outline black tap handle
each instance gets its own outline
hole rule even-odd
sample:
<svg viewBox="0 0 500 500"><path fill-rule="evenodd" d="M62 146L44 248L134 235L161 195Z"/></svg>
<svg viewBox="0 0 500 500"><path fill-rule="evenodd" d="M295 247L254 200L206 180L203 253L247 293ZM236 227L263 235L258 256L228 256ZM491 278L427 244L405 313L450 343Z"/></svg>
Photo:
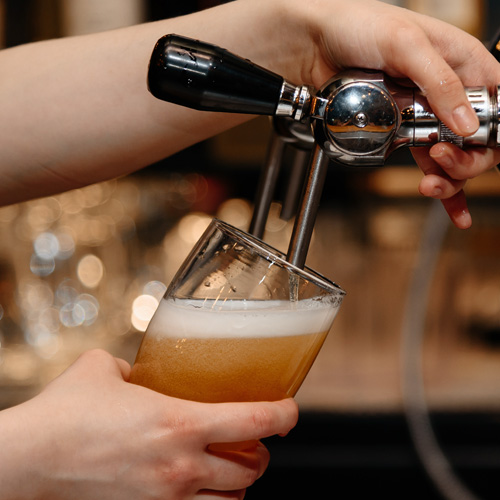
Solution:
<svg viewBox="0 0 500 500"><path fill-rule="evenodd" d="M267 115L273 115L277 107L283 84L282 77L233 54L226 50L210 44L172 34L163 37L156 43L150 62L148 76L149 91L157 98L191 108L206 111L217 111Z"/></svg>

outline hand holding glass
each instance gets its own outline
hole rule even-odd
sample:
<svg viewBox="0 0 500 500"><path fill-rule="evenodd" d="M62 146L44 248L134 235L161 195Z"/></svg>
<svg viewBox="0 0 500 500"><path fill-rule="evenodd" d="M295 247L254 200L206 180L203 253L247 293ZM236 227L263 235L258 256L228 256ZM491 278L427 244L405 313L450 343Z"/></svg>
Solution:
<svg viewBox="0 0 500 500"><path fill-rule="evenodd" d="M283 254L254 237L215 218L175 276L148 327L131 373L131 381L173 397L203 402L272 401L294 396L312 365L324 341L346 293L337 285L309 269L298 269L285 261Z"/></svg>

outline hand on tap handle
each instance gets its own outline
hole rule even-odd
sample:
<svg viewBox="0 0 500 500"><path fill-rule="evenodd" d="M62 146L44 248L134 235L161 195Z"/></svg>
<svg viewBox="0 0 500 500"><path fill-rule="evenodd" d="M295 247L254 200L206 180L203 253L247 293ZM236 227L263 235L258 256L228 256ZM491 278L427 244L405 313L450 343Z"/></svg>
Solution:
<svg viewBox="0 0 500 500"><path fill-rule="evenodd" d="M289 86L283 89L288 97L288 107L306 101L308 88L319 89L335 75L349 68L374 68L394 79L407 79L413 81L439 119L458 136L472 136L480 125L463 87L485 85L491 93L500 81L500 65L479 40L441 21L374 0L239 0L189 15L83 37L72 37L15 47L0 51L0 69L10 77L0 80L0 167L3 173L0 188L0 204L7 204L55 193L123 175L159 161L191 145L247 120L249 116L221 113L202 113L153 100L145 85L145 73L154 43L166 33L179 33L191 38L204 40L247 58L289 82L296 82L302 90L296 97ZM461 228L470 224L462 189L467 179L478 175L500 162L500 154L491 148L459 149L452 144L440 143L428 148L415 149L414 155L425 175L420 185L421 194L442 199L453 221ZM260 100L266 111L282 79L264 73L253 100ZM247 93L234 96L238 105L248 99Z"/></svg>
<svg viewBox="0 0 500 500"><path fill-rule="evenodd" d="M381 166L394 150L403 146L425 146L424 150L413 152L425 175L420 187L422 194L444 199L443 203L458 227L466 227L471 223L461 187L465 184L464 169L459 166L465 163L472 167L474 158L491 157L493 153L478 153L472 148L496 148L500 141L498 126L500 111L498 100L499 86L484 85L465 88L465 95L469 103L456 108L446 125L433 111L424 89L399 85L384 72L369 70L345 70L332 77L317 92L310 86L293 84L276 74L213 45L170 34L159 40L152 55L148 78L150 91L158 98L200 110L272 115L291 118L312 123L312 135L328 157L338 162L353 166ZM468 151L460 151L454 146L465 147ZM456 175L447 175L451 169Z"/></svg>
<svg viewBox="0 0 500 500"><path fill-rule="evenodd" d="M313 120L315 139L327 156L341 163L354 166L381 166L392 151L403 146L429 146L438 142L448 142L461 146L479 146L498 147L500 139L498 125L500 113L498 101L498 86L490 93L486 87L466 88L466 94L476 113L480 128L469 137L463 137L453 132L435 116L424 95L415 88L398 85L380 71L358 70L345 71L335 76L323 85L318 93L308 87L291 84L279 76L216 46L176 35L166 35L158 41L152 54L148 76L149 89L158 98L200 110L285 116L298 120Z"/></svg>

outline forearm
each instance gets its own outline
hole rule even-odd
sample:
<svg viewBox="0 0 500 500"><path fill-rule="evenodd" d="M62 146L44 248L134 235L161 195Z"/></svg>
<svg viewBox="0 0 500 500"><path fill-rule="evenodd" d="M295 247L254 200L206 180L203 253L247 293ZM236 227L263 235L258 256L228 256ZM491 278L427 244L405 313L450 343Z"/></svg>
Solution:
<svg viewBox="0 0 500 500"><path fill-rule="evenodd" d="M339 69L350 67L379 69L394 77L411 79L424 92L434 112L455 133L466 136L477 131L478 121L464 90L464 85L496 87L500 81L500 66L480 41L449 25L410 11L372 0L237 0L212 9L188 16L85 37L51 41L7 50L0 54L0 205L70 189L132 172L245 120L249 117L195 111L160 101L149 95L146 83L147 67L154 43L166 33L176 33L216 44L279 74L291 82L321 87ZM484 151L465 155L456 148L428 151L418 162L427 179L420 187L422 194L447 200L462 190L463 181L480 174L498 162L500 152ZM462 202L446 209L458 227L468 227L468 220L459 221L467 207Z"/></svg>
<svg viewBox="0 0 500 500"><path fill-rule="evenodd" d="M157 39L167 33L176 33L199 38L218 44L262 64L273 67L273 51L266 50L267 44L257 43L255 39L270 36L275 20L261 15L251 2L238 1L218 8L184 17L93 35L37 43L6 50L0 53L0 72L9 77L0 79L0 169L2 176L0 187L0 205L69 189L132 172L249 118L246 117L194 111L159 101L149 94L146 83L147 67L152 49Z"/></svg>
<svg viewBox="0 0 500 500"><path fill-rule="evenodd" d="M30 419L29 402L0 412L0 500L27 500L34 499L36 495L35 489L40 487L38 479L32 466L39 460L37 448L38 439L44 430L37 428Z"/></svg>

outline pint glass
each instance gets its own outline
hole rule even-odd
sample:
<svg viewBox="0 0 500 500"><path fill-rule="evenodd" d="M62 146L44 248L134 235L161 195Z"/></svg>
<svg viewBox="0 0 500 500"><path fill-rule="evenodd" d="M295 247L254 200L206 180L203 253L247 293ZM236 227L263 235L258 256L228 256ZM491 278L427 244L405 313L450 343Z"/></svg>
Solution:
<svg viewBox="0 0 500 500"><path fill-rule="evenodd" d="M173 397L204 402L271 401L294 396L312 365L327 335L345 294L339 286L309 269L299 269L286 262L283 254L254 237L219 220L214 219L183 264L167 290L145 334L131 373L131 381Z"/></svg>

